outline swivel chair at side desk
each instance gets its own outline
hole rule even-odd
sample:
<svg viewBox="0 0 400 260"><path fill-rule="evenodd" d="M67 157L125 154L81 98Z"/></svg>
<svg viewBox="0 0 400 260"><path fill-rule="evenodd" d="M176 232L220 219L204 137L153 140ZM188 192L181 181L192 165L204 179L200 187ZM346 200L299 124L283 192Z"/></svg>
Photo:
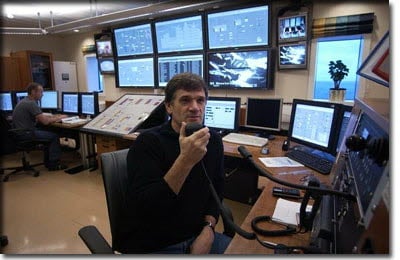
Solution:
<svg viewBox="0 0 400 260"><path fill-rule="evenodd" d="M92 254L113 254L118 248L121 233L124 229L123 222L122 223L120 217L125 208L126 199L123 191L126 190L127 167L126 163L126 159L129 149L124 149L106 153L102 153L100 157L102 166L102 172L107 204L112 240L111 247L96 227L92 225L82 227L78 232L79 235ZM233 237L235 233L232 227L228 226L224 220L224 234ZM233 217L229 209L225 207L225 210L229 213L227 217L233 220Z"/></svg>
<svg viewBox="0 0 400 260"><path fill-rule="evenodd" d="M33 177L38 177L41 172L34 167L42 165L45 163L43 162L38 163L34 164L31 164L28 159L28 154L33 151L38 150L43 150L49 142L45 140L35 138L32 131L27 129L11 129L8 131L10 134L10 136L14 142L16 150L21 153L21 159L22 165L18 166L1 168L0 170L0 174L4 174L6 170L13 170L12 172L5 175L3 179L4 182L7 182L10 176L15 175L22 172L33 172ZM18 135L22 133L26 135L32 135L32 140L18 140Z"/></svg>

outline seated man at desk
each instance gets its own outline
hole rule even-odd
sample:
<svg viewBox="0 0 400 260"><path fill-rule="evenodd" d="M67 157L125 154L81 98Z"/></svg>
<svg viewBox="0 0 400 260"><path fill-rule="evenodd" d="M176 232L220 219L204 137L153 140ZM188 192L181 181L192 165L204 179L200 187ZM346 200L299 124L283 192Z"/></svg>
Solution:
<svg viewBox="0 0 400 260"><path fill-rule="evenodd" d="M187 253L196 254L212 254L223 253L230 242L230 238L213 230L221 212L211 194L203 167L204 166L220 198L222 198L224 180L223 167L223 146L221 136L205 127L186 137L185 132L186 124L190 122L202 123L208 94L207 87L203 79L197 75L189 73L175 75L168 83L165 90L165 104L170 120L166 123L148 130L140 134L130 149L127 157L129 190L127 192L128 196L128 215L126 221L126 231L122 248L116 249L126 253L146 253L169 254Z"/></svg>
<svg viewBox="0 0 400 260"><path fill-rule="evenodd" d="M45 125L48 125L52 123L58 122L63 118L68 117L65 115L45 115L42 111L38 104L38 102L43 95L43 87L38 83L33 82L28 85L27 90L28 96L18 102L18 103L13 111L12 118L12 122L13 128L19 128L32 129L36 138L49 140L49 145L45 148L44 155L44 162L46 167L51 171L66 169L67 167L60 163L61 149L58 135L52 132L44 131L37 128L38 123ZM25 136L24 135L17 137L22 140L25 139L31 140L33 136Z"/></svg>

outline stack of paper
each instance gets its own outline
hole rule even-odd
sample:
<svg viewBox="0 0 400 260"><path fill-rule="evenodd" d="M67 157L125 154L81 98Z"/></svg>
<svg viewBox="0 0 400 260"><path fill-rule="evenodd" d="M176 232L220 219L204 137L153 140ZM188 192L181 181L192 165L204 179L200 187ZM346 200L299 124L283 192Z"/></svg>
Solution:
<svg viewBox="0 0 400 260"><path fill-rule="evenodd" d="M272 220L280 223L288 225L297 226L299 223L299 219L300 209L301 203L287 200L280 198L277 201L274 212L272 216ZM310 212L313 206L309 205L306 207L306 211Z"/></svg>

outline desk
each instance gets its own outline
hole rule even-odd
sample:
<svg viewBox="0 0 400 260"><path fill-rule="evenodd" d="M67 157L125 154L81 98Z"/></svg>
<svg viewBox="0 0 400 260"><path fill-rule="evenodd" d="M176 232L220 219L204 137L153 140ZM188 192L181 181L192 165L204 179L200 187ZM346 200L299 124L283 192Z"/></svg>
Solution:
<svg viewBox="0 0 400 260"><path fill-rule="evenodd" d="M96 154L95 149L95 143L93 135L85 131L81 131L81 127L88 122L75 123L73 124L68 124L57 122L52 124L49 126L56 128L63 129L71 131L78 131L79 147L82 160L82 165L76 167L72 169L67 169L74 173L91 167L97 163L93 161L95 159L94 156Z"/></svg>
<svg viewBox="0 0 400 260"><path fill-rule="evenodd" d="M268 168L264 166L258 158L269 156L269 157L284 156L284 151L280 148L285 137L277 136L275 140L270 140L267 145L271 152L267 155L261 155L259 147L246 146L247 150L252 154L255 162L261 166L267 171L276 177L290 182L299 184L302 177L313 174L324 184L329 186L329 176L320 174L306 167L290 167ZM273 186L282 186L271 181L265 177L259 177L258 187L262 190L260 195L242 224L241 228L252 233L251 222L254 217L264 215L272 215L276 204L277 198L272 196L272 190ZM255 240L248 240L236 234L224 254L274 254L273 250L264 247ZM305 246L309 245L310 232L306 233L275 237L269 237L258 235L260 239L276 243L281 243L286 245ZM230 156L241 157L237 149L239 145L231 143L224 143L225 154ZM270 223L262 223L259 227L267 229L276 229L280 227Z"/></svg>

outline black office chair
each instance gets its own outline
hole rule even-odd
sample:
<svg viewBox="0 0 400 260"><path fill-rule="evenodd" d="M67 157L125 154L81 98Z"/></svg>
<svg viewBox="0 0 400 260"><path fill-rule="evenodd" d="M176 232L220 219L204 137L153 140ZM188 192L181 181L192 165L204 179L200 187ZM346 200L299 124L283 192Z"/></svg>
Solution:
<svg viewBox="0 0 400 260"><path fill-rule="evenodd" d="M21 159L22 165L13 167L6 167L0 169L0 175L4 174L8 170L12 170L12 172L5 175L3 179L4 182L7 182L10 176L25 172L33 172L33 177L38 177L41 172L34 167L45 164L43 162L32 164L30 163L27 157L30 152L36 150L43 150L45 146L49 144L49 141L47 140L36 138L33 131L28 129L8 129L7 133L10 139L12 140L15 147L16 151L21 152L22 156ZM29 135L32 137L28 140L21 140L17 137L20 135Z"/></svg>
<svg viewBox="0 0 400 260"><path fill-rule="evenodd" d="M127 166L126 159L129 149L122 150L101 154L100 158L101 160L102 172L103 180L106 196L110 225L112 240L111 247L96 227L91 225L83 227L77 232L92 254L113 254L116 248L118 248L118 239L122 230L125 228L119 220L121 212L125 209L126 201L125 195L122 191L126 190L127 180ZM224 222L224 234L233 238L235 231ZM225 209L229 213L228 216L233 222L233 217L231 211L224 205Z"/></svg>

